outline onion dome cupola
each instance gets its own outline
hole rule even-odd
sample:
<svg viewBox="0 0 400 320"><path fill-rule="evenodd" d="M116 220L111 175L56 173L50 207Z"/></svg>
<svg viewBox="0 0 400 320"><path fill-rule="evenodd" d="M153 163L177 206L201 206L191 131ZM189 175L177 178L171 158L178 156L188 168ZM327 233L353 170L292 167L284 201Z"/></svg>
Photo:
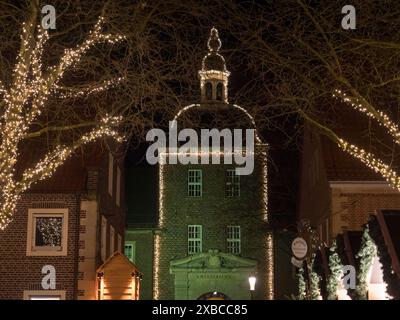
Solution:
<svg viewBox="0 0 400 320"><path fill-rule="evenodd" d="M221 41L218 34L218 30L213 27L211 30L207 45L208 45L208 52L202 61L202 68L199 72L201 91L201 102L208 103L219 102L228 103L228 80L230 73L226 68L225 58L219 53L221 46Z"/></svg>

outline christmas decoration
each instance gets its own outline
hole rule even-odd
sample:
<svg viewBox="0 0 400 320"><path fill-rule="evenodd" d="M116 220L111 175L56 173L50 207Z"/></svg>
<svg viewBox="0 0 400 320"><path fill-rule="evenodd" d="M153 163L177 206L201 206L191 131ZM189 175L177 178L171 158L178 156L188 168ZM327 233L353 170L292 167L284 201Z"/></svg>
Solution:
<svg viewBox="0 0 400 320"><path fill-rule="evenodd" d="M298 297L297 295L298 300L305 300L307 296L306 289L306 283L304 275L304 269L302 268L301 267L298 271Z"/></svg>
<svg viewBox="0 0 400 320"><path fill-rule="evenodd" d="M378 173L387 180L390 186L400 191L400 178L397 173L388 165L374 155L340 138L335 136L335 140L337 140L339 147L354 157L358 159L368 167ZM369 105L365 98L361 100L357 98L348 96L340 90L335 90L333 96L341 99L352 106L357 110L364 113L371 118L376 120L381 125L385 127L393 138L395 143L400 144L400 131L398 126L390 120L390 119L386 114L381 111L377 111L376 109Z"/></svg>
<svg viewBox="0 0 400 320"><path fill-rule="evenodd" d="M329 269L330 273L328 277L327 284L327 300L337 300L337 293L339 285L342 275L342 263L340 258L337 252L337 247L335 240L332 245L329 249Z"/></svg>
<svg viewBox="0 0 400 320"><path fill-rule="evenodd" d="M313 256L309 270L310 280L310 299L313 300L319 300L321 296L320 289L320 284L321 278L315 270L315 254L313 254Z"/></svg>
<svg viewBox="0 0 400 320"><path fill-rule="evenodd" d="M373 262L374 257L375 257L377 252L376 250L376 246L370 236L368 227L366 227L363 233L362 241L360 250L356 256L360 261L360 266L357 274L356 297L357 300L367 300L367 291L368 287L367 278L368 274Z"/></svg>
<svg viewBox="0 0 400 320"><path fill-rule="evenodd" d="M45 67L42 63L43 48L49 38L48 32L39 25L35 26L36 15L33 15L22 27L21 44L15 67L13 72L12 83L7 87L0 81L0 95L4 103L4 110L1 119L1 128L2 136L0 148L0 180L1 184L0 197L0 229L4 229L10 222L20 195L36 182L50 177L56 170L77 148L103 137L112 137L121 142L122 138L115 129L121 121L120 117L105 115L99 119L97 126L70 145L59 145L52 151L43 156L43 158L32 167L27 169L23 172L21 180L17 181L15 177L15 169L19 156L19 145L27 136L31 127L41 114L50 95L57 93L61 99L71 95L80 96L99 92L119 83L123 80L119 78L110 80L97 87L87 88L73 93L60 86L60 82L65 72L79 62L85 53L96 44L101 42L113 44L124 39L122 35L114 35L102 32L104 18L100 17L92 30L81 44L74 48L66 49L57 65Z"/></svg>
<svg viewBox="0 0 400 320"><path fill-rule="evenodd" d="M62 218L52 218L40 217L36 219L37 236L39 234L40 239L44 246L61 246L62 236Z"/></svg>

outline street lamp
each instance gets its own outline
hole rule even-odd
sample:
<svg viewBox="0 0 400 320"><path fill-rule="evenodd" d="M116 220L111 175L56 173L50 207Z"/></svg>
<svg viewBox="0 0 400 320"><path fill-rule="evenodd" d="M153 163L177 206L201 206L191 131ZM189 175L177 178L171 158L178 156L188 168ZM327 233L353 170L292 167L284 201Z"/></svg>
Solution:
<svg viewBox="0 0 400 320"><path fill-rule="evenodd" d="M251 296L251 300L255 299L254 298L254 293L256 281L256 277L252 275L248 278L249 283Z"/></svg>

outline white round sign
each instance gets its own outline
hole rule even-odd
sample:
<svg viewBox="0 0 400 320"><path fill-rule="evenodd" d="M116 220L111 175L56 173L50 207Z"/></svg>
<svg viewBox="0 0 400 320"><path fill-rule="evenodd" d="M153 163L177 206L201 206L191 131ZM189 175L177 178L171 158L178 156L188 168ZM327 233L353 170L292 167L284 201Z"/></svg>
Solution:
<svg viewBox="0 0 400 320"><path fill-rule="evenodd" d="M293 254L297 259L303 259L307 254L307 252L308 248L307 243L303 238L298 237L293 240L291 247Z"/></svg>
<svg viewBox="0 0 400 320"><path fill-rule="evenodd" d="M294 257L291 258L291 262L295 267L299 268L303 267L303 262L302 260L298 260Z"/></svg>

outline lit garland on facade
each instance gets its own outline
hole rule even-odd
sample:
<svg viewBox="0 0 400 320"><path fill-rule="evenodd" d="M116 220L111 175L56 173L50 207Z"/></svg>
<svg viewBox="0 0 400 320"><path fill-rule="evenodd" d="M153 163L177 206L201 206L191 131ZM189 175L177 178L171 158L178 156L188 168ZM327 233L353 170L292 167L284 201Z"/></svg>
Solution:
<svg viewBox="0 0 400 320"><path fill-rule="evenodd" d="M51 93L59 90L59 83L66 71L81 60L82 56L94 45L100 42L113 44L124 39L122 35L103 34L101 30L105 20L101 16L84 42L75 48L65 50L58 65L47 68L47 72L43 73L42 57L43 48L49 37L47 32L40 25L35 27L33 23L24 23L22 29L20 50L17 58L17 62L13 71L13 81L8 89L0 82L0 94L5 104L1 127L2 137L0 148L0 180L2 185L0 199L0 229L4 229L11 220L21 193L28 189L33 183L50 177L61 164L79 147L102 137L113 137L120 141L122 139L114 128L120 123L121 118L106 116L100 119L99 124L91 131L80 138L73 144L69 146L58 145L54 151L47 154L32 168L25 170L20 181L15 181L15 168L19 154L18 149L19 144L23 141L33 123L41 113L45 104ZM120 77L97 87L87 90L84 94L88 94L100 92L121 81Z"/></svg>
<svg viewBox="0 0 400 320"><path fill-rule="evenodd" d="M272 233L268 233L267 238L267 289L267 299L269 300L273 300L274 298L274 258L273 237Z"/></svg>
<svg viewBox="0 0 400 320"><path fill-rule="evenodd" d="M221 42L216 28L212 28L210 34L207 44L208 48L208 52L202 61L202 69L199 70L202 101L205 95L204 89L206 81L218 82L222 82L224 86L223 97L223 102L228 103L228 80L230 73L227 69L224 57L218 53L221 46ZM235 150L230 152L224 151L203 151L197 152L160 152L159 157L159 215L158 228L163 228L165 219L164 204L164 200L165 184L164 179L166 160L167 156L174 156L182 154L186 156L193 155L202 158L205 156L217 156L221 157L230 154L243 154L243 150ZM256 124L251 114L245 109L237 105L231 105L243 112L249 119L255 131L256 147L261 148L262 166L262 190L261 205L262 209L263 221L269 223L268 211L267 154L265 149L267 145L263 143L257 131ZM271 232L268 232L265 239L266 250L267 268L266 272L267 276L267 283L265 284L267 288L267 299L273 299L274 293L274 273L273 236ZM153 277L154 283L154 299L158 299L160 286L159 282L160 234L155 234L154 265L154 273ZM200 108L202 104L191 104L179 110L173 119L174 125L183 113L195 107ZM206 66L207 59L212 58L212 56L216 57L222 62L222 66L214 67ZM214 70L220 67L222 67L222 70Z"/></svg>
<svg viewBox="0 0 400 320"><path fill-rule="evenodd" d="M160 252L160 234L156 233L154 237L154 264L153 285L153 297L154 301L159 299L159 280Z"/></svg>
<svg viewBox="0 0 400 320"><path fill-rule="evenodd" d="M205 155L210 157L216 155L221 157L226 155L227 151L209 151L201 152L160 152L159 157L159 215L158 228L163 229L165 219L164 204L164 194L165 190L164 173L167 157L171 155L175 156L178 155L183 154L187 156L192 155L200 157ZM262 162L262 175L263 179L262 184L262 206L263 220L267 223L269 222L268 207L268 193L267 160L267 153L265 149L267 145L263 144L256 130L255 131L255 137L258 144L257 146L262 148L261 152ZM274 265L273 242L273 237L272 233L268 233L266 237L267 278L267 297L265 298L272 300L274 296ZM158 299L159 295L159 270L160 248L160 234L155 235L154 266L154 273L153 277L154 283L154 299ZM201 104L191 104L178 111L174 118L174 122L178 120L181 115L188 110L194 107L201 107ZM255 129L255 123L254 119L247 111L247 110L237 105L232 105L236 108L244 112L254 126ZM242 153L242 151L235 151L227 153L230 154Z"/></svg>

